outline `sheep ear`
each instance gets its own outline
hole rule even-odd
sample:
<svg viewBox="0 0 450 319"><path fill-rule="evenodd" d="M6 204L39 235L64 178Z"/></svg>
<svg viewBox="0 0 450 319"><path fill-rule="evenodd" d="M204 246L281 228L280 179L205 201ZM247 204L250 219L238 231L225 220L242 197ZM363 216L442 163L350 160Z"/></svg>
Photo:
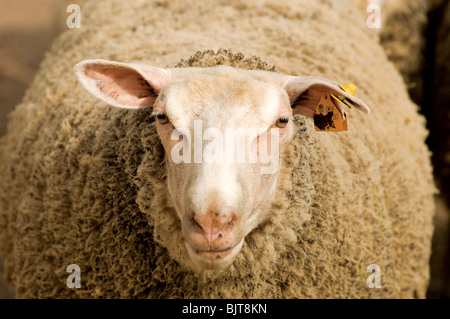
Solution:
<svg viewBox="0 0 450 319"><path fill-rule="evenodd" d="M311 76L297 76L291 78L285 83L284 87L289 97L291 105L293 109L293 113L301 114L313 118L315 111L323 92L328 92L338 97L343 95L346 98L347 102L362 112L369 114L371 109L362 101L342 89L336 82L323 78ZM342 113L343 109L342 104L332 99L334 104Z"/></svg>
<svg viewBox="0 0 450 319"><path fill-rule="evenodd" d="M96 60L85 60L75 65L74 69L79 80L90 93L111 105L122 108L129 108L134 109L152 106L156 99L159 92L170 81L170 72L166 70L141 64L132 64L109 61L98 59Z"/></svg>

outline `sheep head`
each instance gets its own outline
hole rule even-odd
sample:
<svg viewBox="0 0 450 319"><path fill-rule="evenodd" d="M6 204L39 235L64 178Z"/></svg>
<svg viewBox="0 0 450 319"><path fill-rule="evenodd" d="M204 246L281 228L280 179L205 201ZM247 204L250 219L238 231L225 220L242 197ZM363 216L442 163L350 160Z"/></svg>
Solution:
<svg viewBox="0 0 450 319"><path fill-rule="evenodd" d="M169 197L181 223L182 235L191 260L199 270L224 268L231 264L234 258L239 252L247 235L268 217L268 209L276 189L279 170L279 157L284 145L294 137L295 126L292 120L293 114L298 113L311 118L323 91L343 96L358 109L368 113L369 109L364 103L340 89L337 83L323 78L302 76L291 76L273 72L254 70L245 70L228 66L177 68L163 69L141 64L131 64L101 60L87 60L77 64L75 70L80 81L89 92L113 106L133 109L153 107L158 133L166 153L167 185Z"/></svg>

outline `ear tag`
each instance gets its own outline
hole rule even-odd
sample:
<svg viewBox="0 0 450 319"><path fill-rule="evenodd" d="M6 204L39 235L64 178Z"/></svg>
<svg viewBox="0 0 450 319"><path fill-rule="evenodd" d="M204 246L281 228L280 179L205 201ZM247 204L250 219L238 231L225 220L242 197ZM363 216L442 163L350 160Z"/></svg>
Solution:
<svg viewBox="0 0 450 319"><path fill-rule="evenodd" d="M329 92L323 92L319 103L316 108L314 116L315 131L337 132L344 131L348 131L348 116L344 111L344 120L340 110L336 107L331 99L332 98Z"/></svg>
<svg viewBox="0 0 450 319"><path fill-rule="evenodd" d="M355 96L355 92L357 89L357 87L352 83L348 83L348 85L344 86L340 84L339 85L342 90L349 94L353 96ZM334 96L336 95L331 94L332 97L338 102L350 109L351 109L351 105L350 104L343 95L341 95L338 97Z"/></svg>

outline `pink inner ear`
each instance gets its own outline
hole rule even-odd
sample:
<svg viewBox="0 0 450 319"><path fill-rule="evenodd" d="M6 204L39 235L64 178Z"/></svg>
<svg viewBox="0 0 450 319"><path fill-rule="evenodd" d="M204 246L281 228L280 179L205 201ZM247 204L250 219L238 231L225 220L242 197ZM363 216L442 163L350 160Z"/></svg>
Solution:
<svg viewBox="0 0 450 319"><path fill-rule="evenodd" d="M314 116L315 110L320 100L323 90L318 89L310 89L305 92L301 94L293 104L295 103L293 112L301 114L307 116L311 118Z"/></svg>
<svg viewBox="0 0 450 319"><path fill-rule="evenodd" d="M144 79L140 73L132 69L111 66L93 65L86 66L85 75L97 81L97 85L99 90L106 95L115 100L120 104L126 107L143 107L152 105L157 98L157 94L152 86Z"/></svg>

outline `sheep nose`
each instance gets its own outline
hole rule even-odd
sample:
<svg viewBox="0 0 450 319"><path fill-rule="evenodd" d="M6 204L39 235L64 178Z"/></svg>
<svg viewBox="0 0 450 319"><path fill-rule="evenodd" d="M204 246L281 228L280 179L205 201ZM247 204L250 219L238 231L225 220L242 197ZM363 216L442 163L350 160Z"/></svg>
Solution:
<svg viewBox="0 0 450 319"><path fill-rule="evenodd" d="M220 239L226 237L230 232L235 224L237 220L237 215L233 213L226 213L212 212L210 213L201 215L193 213L191 214L190 218L193 230L204 236L207 240L209 245L212 245L215 240Z"/></svg>

